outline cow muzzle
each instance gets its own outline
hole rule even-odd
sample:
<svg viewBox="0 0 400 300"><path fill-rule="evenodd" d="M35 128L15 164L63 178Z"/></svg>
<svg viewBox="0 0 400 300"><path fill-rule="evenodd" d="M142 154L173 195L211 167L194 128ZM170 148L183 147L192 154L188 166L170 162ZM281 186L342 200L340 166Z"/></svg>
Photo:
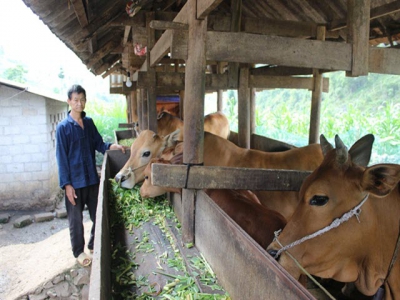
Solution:
<svg viewBox="0 0 400 300"><path fill-rule="evenodd" d="M118 172L114 178L115 180L122 188L131 189L134 187L135 183L135 176L130 167L129 169Z"/></svg>

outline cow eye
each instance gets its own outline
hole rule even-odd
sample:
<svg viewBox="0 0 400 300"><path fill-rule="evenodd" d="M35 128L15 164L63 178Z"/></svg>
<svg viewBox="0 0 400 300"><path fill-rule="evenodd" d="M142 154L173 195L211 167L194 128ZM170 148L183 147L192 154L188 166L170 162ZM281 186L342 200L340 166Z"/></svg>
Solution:
<svg viewBox="0 0 400 300"><path fill-rule="evenodd" d="M326 204L329 200L330 199L326 196L316 195L312 197L310 201L310 205L317 206L322 206Z"/></svg>
<svg viewBox="0 0 400 300"><path fill-rule="evenodd" d="M150 151L147 151L143 153L143 157L149 157L150 155Z"/></svg>
<svg viewBox="0 0 400 300"><path fill-rule="evenodd" d="M150 177L146 176L144 178L145 180L149 180L147 179Z"/></svg>

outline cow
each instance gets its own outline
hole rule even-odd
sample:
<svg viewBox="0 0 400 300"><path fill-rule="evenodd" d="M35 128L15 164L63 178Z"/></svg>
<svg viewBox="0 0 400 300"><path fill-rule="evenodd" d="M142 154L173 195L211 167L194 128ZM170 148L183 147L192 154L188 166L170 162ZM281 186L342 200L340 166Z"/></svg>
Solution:
<svg viewBox="0 0 400 300"><path fill-rule="evenodd" d="M295 148L282 152L265 152L257 150L240 148L233 143L218 136L205 132L204 135L204 166L217 166L251 168L278 169L305 170L314 170L322 161L323 155L319 144L313 144L303 147ZM131 155L127 162L120 172L115 176L115 180L121 184L121 187L128 188L132 188L136 183L140 182L144 179L143 172L146 164L154 157L158 157L167 144L173 144L176 139L174 137L179 136L179 132L175 132L165 138L164 140L151 131L143 131L131 146ZM297 192L263 191L257 191L256 194L262 203L269 208L277 211L287 218L291 216L297 204Z"/></svg>
<svg viewBox="0 0 400 300"><path fill-rule="evenodd" d="M208 114L204 118L204 131L212 133L227 139L230 133L230 127L229 122L226 116L221 112L217 112ZM162 137L167 135L179 129L182 135L183 132L184 122L179 118L163 110L157 117L157 134ZM137 121L134 128L137 136L140 134L140 129Z"/></svg>
<svg viewBox="0 0 400 300"><path fill-rule="evenodd" d="M284 228L286 220L282 215L275 211L269 209L261 204L259 200L255 194L248 190L207 189L205 192L214 202L264 249L271 243L274 237L274 232ZM153 158L144 171L145 179L140 189L140 193L143 198L153 198L168 192L181 193L181 189L161 187L152 185L150 177L151 173L151 164L156 163L171 164L171 161L165 160L161 158Z"/></svg>
<svg viewBox="0 0 400 300"><path fill-rule="evenodd" d="M324 155L324 159L320 166L304 181L301 187L299 204L292 217L284 229L267 249L290 274L296 278L301 274L290 256L294 257L310 274L324 278L330 278L342 282L352 282L361 293L368 296L374 295L383 284L386 299L400 299L400 261L396 259L389 274L388 271L395 253L396 242L399 237L400 199L400 164L379 164L368 166L374 139L373 135L369 134L360 139L348 151L339 136L335 136L335 148L321 135L321 145Z"/></svg>

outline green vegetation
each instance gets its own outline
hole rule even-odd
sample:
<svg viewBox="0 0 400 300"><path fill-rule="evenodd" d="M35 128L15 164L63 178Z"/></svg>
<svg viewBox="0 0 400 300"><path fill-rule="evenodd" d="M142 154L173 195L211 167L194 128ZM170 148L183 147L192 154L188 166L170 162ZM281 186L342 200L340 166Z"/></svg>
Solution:
<svg viewBox="0 0 400 300"><path fill-rule="evenodd" d="M327 73L323 76L330 78L330 92L323 94L321 109L321 117L320 132L332 142L334 137L337 133L347 146L351 146L354 142L367 133L375 134L375 140L371 163L379 163L383 162L400 163L400 103L400 99L397 95L399 90L399 76L371 74L365 76L354 78L345 77L343 72ZM310 120L311 92L302 90L276 89L258 92L256 98L256 133L262 135L287 142L299 146L307 145ZM232 130L237 131L237 100L233 91L229 91L225 113L229 116Z"/></svg>
<svg viewBox="0 0 400 300"><path fill-rule="evenodd" d="M13 81L24 84L26 81L25 76L28 72L25 68L25 67L20 64L17 64L15 67L9 68L5 70L3 76L8 80Z"/></svg>
<svg viewBox="0 0 400 300"><path fill-rule="evenodd" d="M213 294L201 293L196 283L196 279L203 285L207 286L213 290L224 291L217 283L216 276L202 255L189 257L190 265L186 265L176 243L176 239L171 234L167 220L171 220L179 231L180 225L167 199L163 196L152 199L141 199L138 185L131 190L121 189L115 181L111 178L110 205L111 234L116 234L122 227L131 234L138 228L149 222L160 228L171 246L173 254L163 253L154 253L156 241L152 241L148 232L144 231L141 237L135 236L133 247L123 246L115 242L112 246L112 283L113 299L171 299L178 300L182 299L193 300L228 300L231 298L226 294ZM136 275L135 272L144 258L139 259L141 254L153 254L158 264L157 270L148 270L148 275ZM158 283L150 283L148 276L154 273L165 276L169 281L161 288ZM163 265L176 270L177 274L169 274L163 269ZM134 289L142 291L136 294ZM189 248L193 245L185 245Z"/></svg>

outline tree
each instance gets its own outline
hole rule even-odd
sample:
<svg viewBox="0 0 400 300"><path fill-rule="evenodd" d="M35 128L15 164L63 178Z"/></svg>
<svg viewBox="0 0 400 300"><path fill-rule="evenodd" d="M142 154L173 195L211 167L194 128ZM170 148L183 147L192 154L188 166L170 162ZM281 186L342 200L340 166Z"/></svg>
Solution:
<svg viewBox="0 0 400 300"><path fill-rule="evenodd" d="M19 64L14 67L6 69L4 72L4 77L9 80L21 83L26 83L26 80L24 76L24 75L29 72L21 65Z"/></svg>

